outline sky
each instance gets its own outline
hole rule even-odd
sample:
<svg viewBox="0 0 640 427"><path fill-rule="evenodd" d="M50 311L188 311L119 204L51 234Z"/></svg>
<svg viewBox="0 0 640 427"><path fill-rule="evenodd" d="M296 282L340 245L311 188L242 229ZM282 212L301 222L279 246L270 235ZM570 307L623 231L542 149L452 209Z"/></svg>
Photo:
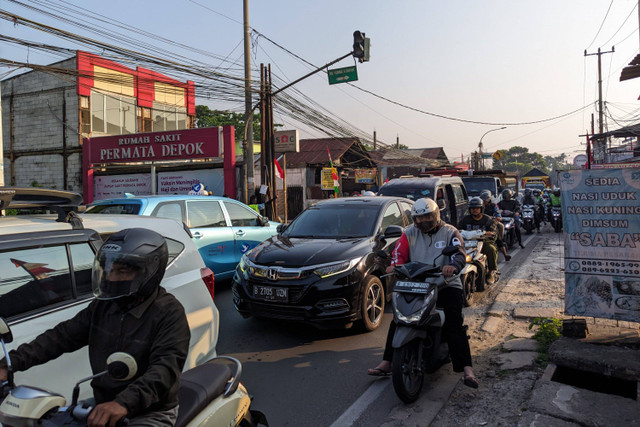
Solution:
<svg viewBox="0 0 640 427"><path fill-rule="evenodd" d="M300 59L319 67L352 51L353 30L362 30L371 40L371 61L357 64L358 82L330 85L323 71L295 85L296 94L302 94L333 115L372 137L374 130L380 142L393 145L397 140L411 148L443 147L450 160L457 160L478 149L481 137L485 153L518 145L544 155L568 154L569 160L586 149L584 135L591 127L591 114L595 114L597 132L597 56L584 56L584 52L610 51L615 45L615 52L601 55L602 89L605 106L605 129L613 130L640 121L640 79L619 82L620 71L640 52L638 7L636 0L541 0L533 2L506 0L461 1L401 0L393 2L377 0L324 1L302 0L249 0L249 24L262 36L252 33L252 65L271 64L274 83L281 86L310 72L314 68ZM122 34L136 28L199 50L180 52L222 72L243 77L243 3L239 0L112 0L108 1L20 0L38 7L45 4L58 10L78 3L90 13L122 22ZM100 40L107 38L50 18L10 0L0 0L0 10ZM44 65L59 61L61 57L0 41L0 58ZM49 34L0 20L0 34L74 49L79 47ZM276 114L275 121L288 129L299 129L302 138L319 138L327 135L296 122L293 118ZM196 97L196 104L244 112L243 98L233 102ZM140 40L177 52L178 48L138 35ZM354 66L351 56L329 68ZM15 75L5 64L0 70L0 78ZM254 70L251 79L258 80L260 75ZM142 42L137 50L145 52Z"/></svg>

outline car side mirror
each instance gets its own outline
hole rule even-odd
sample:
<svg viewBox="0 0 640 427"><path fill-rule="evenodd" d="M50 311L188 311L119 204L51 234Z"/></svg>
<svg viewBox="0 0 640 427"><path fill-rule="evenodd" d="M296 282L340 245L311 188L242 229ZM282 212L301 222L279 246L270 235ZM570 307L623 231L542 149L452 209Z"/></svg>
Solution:
<svg viewBox="0 0 640 427"><path fill-rule="evenodd" d="M401 227L397 225L389 225L384 231L383 237L388 238L398 238L402 236L403 231L402 227Z"/></svg>
<svg viewBox="0 0 640 427"><path fill-rule="evenodd" d="M444 199L439 199L437 200L437 204L439 208L440 210L441 208L441 210L446 208L446 205Z"/></svg>
<svg viewBox="0 0 640 427"><path fill-rule="evenodd" d="M260 226L267 226L269 223L269 219L263 216L259 216L257 219L257 224Z"/></svg>
<svg viewBox="0 0 640 427"><path fill-rule="evenodd" d="M276 230L278 233L282 233L283 232L287 229L288 225L282 223L277 226Z"/></svg>

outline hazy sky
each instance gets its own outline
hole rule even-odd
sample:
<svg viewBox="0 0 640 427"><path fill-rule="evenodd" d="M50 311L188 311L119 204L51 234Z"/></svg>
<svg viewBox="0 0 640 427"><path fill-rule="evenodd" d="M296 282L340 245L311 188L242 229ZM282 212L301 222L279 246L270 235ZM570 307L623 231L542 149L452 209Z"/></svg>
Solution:
<svg viewBox="0 0 640 427"><path fill-rule="evenodd" d="M589 128L597 97L597 56L584 57L584 52L609 51L615 44L615 53L602 56L603 94L607 108L606 124L611 130L636 122L640 117L640 79L619 82L620 71L639 51L637 0L629 0L447 1L313 0L250 0L250 26L310 63L320 66L351 51L353 30L362 30L371 40L371 62L357 65L359 79L354 85L413 109L393 104L344 84L329 86L324 72L297 84L296 88L329 111L368 134L377 131L378 139L386 143L400 142L412 148L442 146L452 161L475 150L484 132L504 126L508 129L488 133L483 140L486 152L519 144L544 155L566 153L571 157L584 149L584 138L577 137ZM125 0L67 2L59 0L31 0L30 4L79 4L94 13L123 22L129 28L137 28L217 55L219 59L199 57L191 51L181 54L205 61L213 67L231 67L230 73L242 76L243 56L242 0ZM253 64L271 63L274 80L292 81L313 69L262 37L253 37ZM0 42L0 58L47 65L61 58ZM56 45L74 47L68 42L0 20L0 34ZM103 40L61 21L51 20L12 1L2 0L0 8L33 20ZM197 97L195 103L243 111L242 101L229 105ZM517 125L565 115L584 107L583 111L558 119L535 124ZM300 127L302 137L324 137L320 132ZM297 124L289 118L276 116L276 120L293 129ZM349 57L331 68L354 65ZM412 110L458 119L452 121ZM152 44L177 51L154 39ZM3 79L10 69L4 68L0 73ZM466 123L460 120L490 124Z"/></svg>

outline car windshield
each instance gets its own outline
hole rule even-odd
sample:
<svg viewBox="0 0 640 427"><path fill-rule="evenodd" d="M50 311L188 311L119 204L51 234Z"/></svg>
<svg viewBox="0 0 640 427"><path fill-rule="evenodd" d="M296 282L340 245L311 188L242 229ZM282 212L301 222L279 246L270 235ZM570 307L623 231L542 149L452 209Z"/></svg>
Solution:
<svg viewBox="0 0 640 427"><path fill-rule="evenodd" d="M473 197L479 196L483 190L491 190L492 194L496 194L497 190L494 178L462 178L465 185L468 196Z"/></svg>
<svg viewBox="0 0 640 427"><path fill-rule="evenodd" d="M139 214L140 209L141 205L134 203L123 203L119 204L115 204L95 205L88 208L85 213L98 214L130 214L135 215Z"/></svg>
<svg viewBox="0 0 640 427"><path fill-rule="evenodd" d="M433 198L433 191L428 188L408 188L404 187L386 188L383 186L380 190L379 194L386 196L401 197L409 199L414 201L426 197Z"/></svg>
<svg viewBox="0 0 640 427"><path fill-rule="evenodd" d="M284 237L293 238L327 238L338 239L364 237L371 236L378 217L379 206L360 203L356 204L335 205L309 208L299 215L290 225L283 234Z"/></svg>

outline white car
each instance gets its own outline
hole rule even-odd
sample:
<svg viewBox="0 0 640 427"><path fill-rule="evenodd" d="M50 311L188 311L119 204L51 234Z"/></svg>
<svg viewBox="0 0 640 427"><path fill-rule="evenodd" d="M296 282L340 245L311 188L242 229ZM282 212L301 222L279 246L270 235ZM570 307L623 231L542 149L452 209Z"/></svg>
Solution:
<svg viewBox="0 0 640 427"><path fill-rule="evenodd" d="M31 340L44 331L73 316L92 300L91 271L95 254L105 236L122 229L137 227L152 229L163 235L168 243L169 261L161 286L176 296L185 308L191 332L190 349L184 370L191 368L215 356L218 336L219 314L214 302L214 275L204 264L188 232L180 222L168 219L137 216L109 215L82 215L82 229L74 229L70 223L56 221L55 215L23 215L0 217L0 314L10 325L15 340L8 346L10 350ZM87 347L44 364L16 374L16 382L40 387L61 393L69 397L76 381L91 375ZM91 388L87 385L81 389L83 398L91 395Z"/></svg>

